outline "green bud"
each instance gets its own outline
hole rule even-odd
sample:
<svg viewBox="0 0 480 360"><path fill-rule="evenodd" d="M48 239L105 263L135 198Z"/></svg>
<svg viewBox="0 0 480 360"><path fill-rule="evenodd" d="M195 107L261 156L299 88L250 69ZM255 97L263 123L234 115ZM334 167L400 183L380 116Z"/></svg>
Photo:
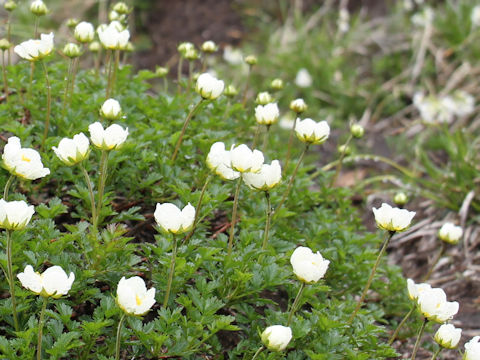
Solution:
<svg viewBox="0 0 480 360"><path fill-rule="evenodd" d="M365 131L363 126L362 126L358 124L353 124L350 129L351 134L355 137L358 138L364 137L363 136Z"/></svg>
<svg viewBox="0 0 480 360"><path fill-rule="evenodd" d="M1 50L5 50L9 49L12 45L7 39L3 38L1 39L0 40L0 48Z"/></svg>
<svg viewBox="0 0 480 360"><path fill-rule="evenodd" d="M343 145L339 145L341 146L338 146L338 151L340 154L344 154L347 155L351 154L351 150L350 146Z"/></svg>
<svg viewBox="0 0 480 360"><path fill-rule="evenodd" d="M119 14L128 14L130 11L129 7L123 2L119 2L114 5L113 10Z"/></svg>
<svg viewBox="0 0 480 360"><path fill-rule="evenodd" d="M256 103L261 105L265 105L272 102L273 100L272 96L267 92L260 92L257 96L255 101Z"/></svg>
<svg viewBox="0 0 480 360"><path fill-rule="evenodd" d="M5 2L4 6L5 10L10 11L8 12L15 10L17 6L16 2L11 0L12 1L9 1Z"/></svg>
<svg viewBox="0 0 480 360"><path fill-rule="evenodd" d="M199 58L199 55L197 50L193 48L189 49L187 49L183 55L187 60L195 60Z"/></svg>
<svg viewBox="0 0 480 360"><path fill-rule="evenodd" d="M270 87L274 90L279 90L283 89L284 85L283 80L278 78L271 81Z"/></svg>
<svg viewBox="0 0 480 360"><path fill-rule="evenodd" d="M408 199L407 195L403 192L400 192L396 194L395 195L393 199L393 200L396 205L402 206L406 204L408 200Z"/></svg>
<svg viewBox="0 0 480 360"><path fill-rule="evenodd" d="M237 95L238 94L238 90L233 85L229 85L225 88L224 93L225 95L229 97L233 97Z"/></svg>
<svg viewBox="0 0 480 360"><path fill-rule="evenodd" d="M258 61L257 57L253 55L250 55L246 57L245 60L246 63L251 66L255 65L259 62Z"/></svg>
<svg viewBox="0 0 480 360"><path fill-rule="evenodd" d="M170 70L166 67L157 66L155 72L156 75L161 78L161 77L165 77L168 73L169 71Z"/></svg>
<svg viewBox="0 0 480 360"><path fill-rule="evenodd" d="M73 18L69 18L66 22L67 27L72 28L76 27L78 25L79 21L78 19Z"/></svg>
<svg viewBox="0 0 480 360"><path fill-rule="evenodd" d="M99 52L101 48L101 44L97 41L92 41L94 42L91 42L89 46L89 50L92 52Z"/></svg>
<svg viewBox="0 0 480 360"><path fill-rule="evenodd" d="M217 51L218 49L217 45L212 41L210 40L204 42L201 47L201 50L206 53L213 53Z"/></svg>
<svg viewBox="0 0 480 360"><path fill-rule="evenodd" d="M42 0L35 0L30 6L30 10L34 15L38 16L42 16L46 14L47 14L48 10L47 6L45 4Z"/></svg>
<svg viewBox="0 0 480 360"><path fill-rule="evenodd" d="M185 53L190 49L194 49L194 45L192 43L188 42L183 42L178 45L177 50L184 56Z"/></svg>
<svg viewBox="0 0 480 360"><path fill-rule="evenodd" d="M307 110L308 107L304 100L302 98L298 98L296 99L291 101L289 107L291 110L298 114L300 114Z"/></svg>
<svg viewBox="0 0 480 360"><path fill-rule="evenodd" d="M63 52L67 57L71 58L75 58L80 56L82 52L81 51L80 47L77 44L73 43L68 43L64 46L63 51Z"/></svg>

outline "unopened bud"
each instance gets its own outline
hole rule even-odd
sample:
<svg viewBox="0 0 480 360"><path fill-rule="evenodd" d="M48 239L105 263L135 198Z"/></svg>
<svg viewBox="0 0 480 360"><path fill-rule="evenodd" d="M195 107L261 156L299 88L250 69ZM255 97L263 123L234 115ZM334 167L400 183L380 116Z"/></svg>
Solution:
<svg viewBox="0 0 480 360"><path fill-rule="evenodd" d="M68 43L64 46L63 51L63 52L67 57L71 58L75 58L80 56L81 54L81 50L79 46L77 44L73 43Z"/></svg>
<svg viewBox="0 0 480 360"><path fill-rule="evenodd" d="M188 50L184 53L184 57L188 60L194 60L198 59L199 55L196 49L192 48L190 49L186 49Z"/></svg>
<svg viewBox="0 0 480 360"><path fill-rule="evenodd" d="M5 10L10 12L14 10L17 6L16 2L11 0L12 1L9 1L5 2L4 6Z"/></svg>
<svg viewBox="0 0 480 360"><path fill-rule="evenodd" d="M170 70L166 67L157 66L155 72L156 75L161 78L161 77L165 77L168 73L169 71Z"/></svg>
<svg viewBox="0 0 480 360"><path fill-rule="evenodd" d="M275 90L279 90L283 89L284 85L283 80L278 78L273 80L272 81L270 85L271 89Z"/></svg>
<svg viewBox="0 0 480 360"><path fill-rule="evenodd" d="M400 192L396 194L395 195L393 199L393 200L396 205L402 206L406 204L408 200L408 199L407 195L403 192Z"/></svg>
<svg viewBox="0 0 480 360"><path fill-rule="evenodd" d="M293 111L298 114L302 113L307 110L308 107L304 100L301 98L297 98L299 99L292 100L290 103L289 108Z"/></svg>
<svg viewBox="0 0 480 360"><path fill-rule="evenodd" d="M348 146L344 144L345 145L342 145L338 146L338 152L341 154L347 155L351 154L351 150L350 146Z"/></svg>
<svg viewBox="0 0 480 360"><path fill-rule="evenodd" d="M194 45L192 43L188 42L183 42L178 45L177 50L183 55L190 49L194 49Z"/></svg>
<svg viewBox="0 0 480 360"><path fill-rule="evenodd" d="M237 95L238 93L238 91L236 87L232 85L228 85L225 90L224 93L225 95L229 97L233 97Z"/></svg>
<svg viewBox="0 0 480 360"><path fill-rule="evenodd" d="M248 55L245 59L245 61L248 65L252 66L257 64L258 62L258 60L256 56L252 55Z"/></svg>
<svg viewBox="0 0 480 360"><path fill-rule="evenodd" d="M260 92L257 96L255 101L256 103L261 105L265 105L272 102L273 100L272 96L267 92Z"/></svg>
<svg viewBox="0 0 480 360"><path fill-rule="evenodd" d="M123 2L119 2L115 4L113 8L113 11L117 12L119 14L128 14L130 11L129 7Z"/></svg>
<svg viewBox="0 0 480 360"><path fill-rule="evenodd" d="M362 126L358 124L353 124L350 129L351 134L355 137L358 138L364 137L363 136L365 131L363 126Z"/></svg>
<svg viewBox="0 0 480 360"><path fill-rule="evenodd" d="M12 45L6 38L2 38L1 40L0 38L0 48L1 50L5 50L9 49Z"/></svg>
<svg viewBox="0 0 480 360"><path fill-rule="evenodd" d="M91 42L89 46L89 50L92 52L99 52L101 48L101 46L100 42L96 41L92 41L94 42Z"/></svg>
<svg viewBox="0 0 480 360"><path fill-rule="evenodd" d="M218 49L217 45L212 41L206 41L202 44L201 49L202 51L206 53L213 53L217 51Z"/></svg>
<svg viewBox="0 0 480 360"><path fill-rule="evenodd" d="M47 14L48 10L47 6L45 4L42 0L36 0L30 4L30 10L34 15L38 16L42 16L46 14Z"/></svg>
<svg viewBox="0 0 480 360"><path fill-rule="evenodd" d="M74 18L69 18L66 22L67 27L72 28L74 28L79 22L79 20Z"/></svg>

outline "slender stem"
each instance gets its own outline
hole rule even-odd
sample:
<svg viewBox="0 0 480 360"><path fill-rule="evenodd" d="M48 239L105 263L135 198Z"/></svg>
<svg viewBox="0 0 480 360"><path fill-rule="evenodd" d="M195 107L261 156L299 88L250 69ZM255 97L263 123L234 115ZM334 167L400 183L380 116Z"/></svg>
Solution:
<svg viewBox="0 0 480 360"><path fill-rule="evenodd" d="M232 218L231 222L230 231L229 237L227 254L230 256L232 251L233 245L234 231L237 215L238 202L240 191L241 184L242 180L242 176L241 175L238 179L235 192L234 199L232 214Z"/></svg>
<svg viewBox="0 0 480 360"><path fill-rule="evenodd" d="M205 100L202 98L192 109L187 116L187 117L184 122L181 132L180 136L176 144L174 152L171 159L173 163L174 162L177 156L180 147L187 127L190 121L194 114L203 102Z"/></svg>
<svg viewBox="0 0 480 360"><path fill-rule="evenodd" d="M305 283L301 281L301 285L293 304L292 305L290 312L288 317L287 326L290 326L292 319L302 295L305 288Z"/></svg>
<svg viewBox="0 0 480 360"><path fill-rule="evenodd" d="M34 29L34 38L37 38L38 34L39 17L40 16L35 16Z"/></svg>
<svg viewBox="0 0 480 360"><path fill-rule="evenodd" d="M262 345L255 353L251 360L255 360L260 353L265 349Z"/></svg>
<svg viewBox="0 0 480 360"><path fill-rule="evenodd" d="M62 117L61 115L62 122L65 118L65 114L66 108L70 82L73 64L74 59L70 59L68 67L68 70L67 75L65 79L65 86L63 102L62 109Z"/></svg>
<svg viewBox="0 0 480 360"><path fill-rule="evenodd" d="M292 175L290 179L286 190L285 191L279 204L275 210L274 215L275 216L283 205L286 200L287 199L289 194L295 178L301 163L310 145L311 144L307 143L300 157Z"/></svg>
<svg viewBox="0 0 480 360"><path fill-rule="evenodd" d="M35 63L36 62L32 61L30 63L30 71L29 84L26 96L26 101L29 101L31 95L32 89L33 80L35 69Z"/></svg>
<svg viewBox="0 0 480 360"><path fill-rule="evenodd" d="M7 104L8 102L8 98L9 92L8 87L8 83L6 70L5 59L5 51L2 51L2 68L4 87L5 97Z"/></svg>
<svg viewBox="0 0 480 360"><path fill-rule="evenodd" d="M80 166L86 182L90 197L91 205L91 218L93 230L96 235L98 231L97 226L97 220L95 200L94 194L91 182L91 180L88 173L85 168L82 162L80 162L79 166Z"/></svg>
<svg viewBox="0 0 480 360"><path fill-rule="evenodd" d="M388 246L388 243L395 233L396 232L392 231L388 232L387 236L378 255L369 277L366 285L362 293L361 297L358 301L355 309L349 319L348 324L351 324L356 315L361 307L365 299L367 293L370 287L377 269L381 259L384 253Z"/></svg>
<svg viewBox="0 0 480 360"><path fill-rule="evenodd" d="M412 353L411 360L414 360L416 357L417 352L419 348L422 336L424 332L426 324L427 324L428 320L426 317L423 322L417 337L417 339Z"/></svg>
<svg viewBox="0 0 480 360"><path fill-rule="evenodd" d="M270 193L267 191L265 191L265 195L267 203L266 212L266 223L264 233L264 237L262 246L262 250L265 250L267 246L269 232L271 216L272 211L271 210L271 204Z"/></svg>
<svg viewBox="0 0 480 360"><path fill-rule="evenodd" d="M115 93L116 83L117 74L119 65L120 54L120 50L115 50L114 59L112 76L111 83L111 93L109 96L109 97L113 97Z"/></svg>
<svg viewBox="0 0 480 360"><path fill-rule="evenodd" d="M15 176L14 175L10 175L5 185L4 190L3 199L6 201L8 201L9 190L11 185L13 182L15 178Z"/></svg>
<svg viewBox="0 0 480 360"><path fill-rule="evenodd" d="M342 168L343 163L343 159L344 159L346 154L347 148L351 141L353 137L351 133L344 145L344 148L341 153L340 156L339 160L338 160L335 173L331 180L330 185L330 187L333 187L338 178L339 175Z"/></svg>
<svg viewBox="0 0 480 360"><path fill-rule="evenodd" d="M166 307L168 304L168 302L170 294L175 270L175 266L177 250L177 239L174 233L173 235L173 245L171 261L170 265L169 274L166 291L163 304L163 307Z"/></svg>
<svg viewBox="0 0 480 360"><path fill-rule="evenodd" d="M14 323L15 330L19 332L19 326L16 308L15 289L14 278L12 264L12 241L11 230L7 229L6 231L7 249L6 248L7 256L7 268L9 283L10 291L12 306L12 311Z"/></svg>
<svg viewBox="0 0 480 360"><path fill-rule="evenodd" d="M287 152L285 164L284 168L287 169L291 156L291 149L293 145L293 142L295 131L297 120L299 113L295 112L295 116L291 130L289 135L289 139Z"/></svg>
<svg viewBox="0 0 480 360"><path fill-rule="evenodd" d="M266 131L264 135L263 145L262 150L263 153L265 153L267 149L268 143L269 132L271 125L266 125Z"/></svg>
<svg viewBox="0 0 480 360"><path fill-rule="evenodd" d="M45 74L45 78L47 87L47 111L45 123L44 132L41 147L41 149L43 149L45 144L46 139L48 135L49 126L50 124L51 102L51 88L49 79L48 75L48 71L45 63L42 59L41 63Z"/></svg>
<svg viewBox="0 0 480 360"><path fill-rule="evenodd" d="M168 81L166 75L163 79L164 87L164 91L166 95L168 92Z"/></svg>
<svg viewBox="0 0 480 360"><path fill-rule="evenodd" d="M200 195L195 211L195 217L194 221L193 226L190 232L185 238L183 241L185 243L192 237L196 229L196 226L198 222L200 210L201 208L203 199L208 185L213 175L209 174L206 179L201 191Z"/></svg>
<svg viewBox="0 0 480 360"><path fill-rule="evenodd" d="M442 347L438 347L440 348L432 355L431 360L435 360L439 354L443 349Z"/></svg>
<svg viewBox="0 0 480 360"><path fill-rule="evenodd" d="M182 68L183 66L183 58L180 54L180 58L178 63L177 74L177 92L180 93L181 89Z"/></svg>
<svg viewBox="0 0 480 360"><path fill-rule="evenodd" d="M258 123L255 131L254 139L252 145L252 150L255 149L258 141L258 139L260 132L261 125L259 124Z"/></svg>
<svg viewBox="0 0 480 360"><path fill-rule="evenodd" d="M73 64L72 76L70 86L70 92L68 96L68 104L70 104L72 100L74 92L75 86L76 76L78 71L79 61L79 57L78 57L74 59Z"/></svg>
<svg viewBox="0 0 480 360"><path fill-rule="evenodd" d="M388 344L391 345L397 337L400 330L409 318L414 311L416 307L417 306L413 306L398 325L394 332L391 336L388 341Z"/></svg>
<svg viewBox="0 0 480 360"><path fill-rule="evenodd" d="M245 106L247 100L247 96L249 85L250 78L252 70L252 65L249 65L248 68L248 72L246 81L243 96L242 105Z"/></svg>
<svg viewBox="0 0 480 360"><path fill-rule="evenodd" d="M96 219L95 223L97 227L98 226L100 219L103 202L103 198L105 185L107 176L108 166L108 150L102 150L100 165L100 173L98 191L98 195L96 213Z"/></svg>
<svg viewBox="0 0 480 360"><path fill-rule="evenodd" d="M189 70L188 79L188 83L187 92L189 92L191 91L191 87L193 72L193 60L189 60L188 65Z"/></svg>
<svg viewBox="0 0 480 360"><path fill-rule="evenodd" d="M13 12L8 12L7 23L7 39L10 44L11 42L11 13ZM12 48L11 47L7 50L8 52L8 65L11 65L11 52Z"/></svg>
<svg viewBox="0 0 480 360"><path fill-rule="evenodd" d="M44 320L46 308L47 307L48 297L44 297L41 311L38 324L38 328L37 349L37 360L41 360L42 358L42 340L43 334Z"/></svg>
<svg viewBox="0 0 480 360"><path fill-rule="evenodd" d="M113 61L112 62L113 53L112 55L112 50L107 50L106 59L106 64L105 69L107 72L107 82L106 95L106 99L110 98L111 88L112 65Z"/></svg>
<svg viewBox="0 0 480 360"><path fill-rule="evenodd" d="M425 276L423 280L424 282L428 281L434 269L438 263L445 251L445 244L442 240L441 242L441 247L435 259L432 264L432 265Z"/></svg>
<svg viewBox="0 0 480 360"><path fill-rule="evenodd" d="M121 317L117 328L116 341L116 345L115 360L119 360L120 358L120 354L121 336L121 331L123 323L126 317L126 315L124 312Z"/></svg>

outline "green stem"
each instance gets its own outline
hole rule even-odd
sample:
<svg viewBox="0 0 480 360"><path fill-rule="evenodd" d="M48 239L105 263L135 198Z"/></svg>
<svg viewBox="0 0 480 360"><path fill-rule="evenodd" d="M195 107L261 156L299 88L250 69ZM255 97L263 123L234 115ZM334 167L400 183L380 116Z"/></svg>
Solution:
<svg viewBox="0 0 480 360"><path fill-rule="evenodd" d="M189 68L188 83L187 92L190 92L191 90L192 79L193 73L193 60L189 60L188 67Z"/></svg>
<svg viewBox="0 0 480 360"><path fill-rule="evenodd" d="M232 251L233 245L234 232L237 215L238 202L240 191L241 184L242 180L242 176L241 175L238 179L235 192L234 199L232 214L232 218L231 222L229 238L228 245L227 254L229 258L230 256Z"/></svg>
<svg viewBox="0 0 480 360"><path fill-rule="evenodd" d="M183 64L183 58L180 54L180 58L178 63L177 74L177 90L178 94L180 93L181 89L182 68Z"/></svg>
<svg viewBox="0 0 480 360"><path fill-rule="evenodd" d="M172 156L171 161L174 162L176 158L180 147L187 127L190 121L194 114L203 102L205 100L202 98L192 109L187 116L185 120L182 128L181 133L176 144L174 152Z"/></svg>
<svg viewBox="0 0 480 360"><path fill-rule="evenodd" d="M434 269L438 263L440 259L444 253L445 249L445 245L444 241L441 241L441 247L436 257L427 273L424 278L423 281L424 282L428 281Z"/></svg>
<svg viewBox="0 0 480 360"><path fill-rule="evenodd" d="M107 50L106 59L107 80L106 96L106 100L110 98L111 88L112 66L112 62L113 64L112 57L113 57L112 50Z"/></svg>
<svg viewBox="0 0 480 360"><path fill-rule="evenodd" d="M11 185L13 182L15 178L15 176L14 175L10 175L5 185L4 190L3 199L6 201L8 201L9 190Z"/></svg>
<svg viewBox="0 0 480 360"><path fill-rule="evenodd" d="M266 223L264 233L264 237L262 246L262 250L266 250L268 239L270 224L272 210L271 212L271 204L270 193L267 191L265 191L265 195L267 203L266 212Z"/></svg>
<svg viewBox="0 0 480 360"><path fill-rule="evenodd" d="M74 59L73 64L73 68L71 81L70 86L70 92L68 96L68 104L70 104L72 100L74 92L76 77L78 71L79 61L79 57L78 57Z"/></svg>
<svg viewBox="0 0 480 360"><path fill-rule="evenodd" d="M423 322L417 337L417 339L412 353L411 360L413 360L416 358L416 354L419 348L422 336L424 332L428 320L426 317Z"/></svg>
<svg viewBox="0 0 480 360"><path fill-rule="evenodd" d="M7 23L7 39L10 44L11 42L11 13L13 12L8 12ZM8 52L8 65L11 65L11 52L12 48L11 47L7 50Z"/></svg>
<svg viewBox="0 0 480 360"><path fill-rule="evenodd" d="M209 174L206 179L201 191L200 195L195 211L195 217L194 221L193 226L190 232L185 238L183 241L185 243L192 237L196 229L196 226L198 222L200 210L201 208L203 199L208 185L213 175Z"/></svg>
<svg viewBox="0 0 480 360"><path fill-rule="evenodd" d="M250 78L251 76L252 69L252 65L249 65L248 68L248 72L246 80L246 82L244 90L242 104L244 108L246 104L248 91Z"/></svg>
<svg viewBox="0 0 480 360"><path fill-rule="evenodd" d="M254 139L252 145L252 150L255 149L258 141L258 139L260 132L261 125L259 124L258 123L255 131Z"/></svg>
<svg viewBox="0 0 480 360"><path fill-rule="evenodd" d="M344 148L341 153L340 156L339 160L338 160L335 173L331 180L330 185L330 187L333 187L337 180L341 170L342 169L343 161L345 157L348 146L351 141L353 137L351 133L344 145Z"/></svg>
<svg viewBox="0 0 480 360"><path fill-rule="evenodd" d="M70 59L68 67L67 78L66 76L64 95L62 109L62 114L61 118L63 122L65 118L66 107L67 103L69 88L73 64L74 59Z"/></svg>
<svg viewBox="0 0 480 360"><path fill-rule="evenodd" d="M35 16L34 29L34 39L36 39L38 35L38 30L39 20L39 16Z"/></svg>
<svg viewBox="0 0 480 360"><path fill-rule="evenodd" d="M299 113L295 113L295 117L293 123L289 136L289 140L288 145L286 159L284 168L287 169L288 169L288 165L291 157L291 149L293 145L293 141L295 133L297 118L299 117Z"/></svg>
<svg viewBox="0 0 480 360"><path fill-rule="evenodd" d="M121 331L123 323L126 317L126 315L124 312L121 317L117 328L116 341L116 345L115 360L119 360L120 358L120 354L121 336Z"/></svg>
<svg viewBox="0 0 480 360"><path fill-rule="evenodd" d="M108 168L108 150L102 150L100 165L100 173L98 191L98 195L96 213L96 219L95 223L97 227L99 225L100 219L103 202L103 198L106 180Z"/></svg>
<svg viewBox="0 0 480 360"><path fill-rule="evenodd" d="M164 91L166 95L168 92L168 81L166 75L163 79L164 87Z"/></svg>
<svg viewBox="0 0 480 360"><path fill-rule="evenodd" d="M384 253L388 246L388 243L395 233L394 231L389 231L386 238L378 255L369 277L366 285L362 293L361 298L357 301L356 307L349 319L348 324L351 324L356 315L360 309L365 299L367 293L370 287L377 269L381 259Z"/></svg>
<svg viewBox="0 0 480 360"><path fill-rule="evenodd" d="M9 92L8 87L8 83L6 70L5 59L5 51L2 51L2 69L4 86L5 98L7 104L8 102L8 98Z"/></svg>
<svg viewBox="0 0 480 360"><path fill-rule="evenodd" d="M12 241L11 230L7 229L6 231L7 249L6 248L7 256L7 268L9 283L10 292L12 305L12 311L14 323L15 330L19 332L19 326L16 308L15 289L13 270L12 263Z"/></svg>
<svg viewBox="0 0 480 360"><path fill-rule="evenodd" d="M279 204L275 210L274 215L275 216L283 205L288 197L295 178L301 163L302 163L304 157L311 143L307 143L300 157L292 175L290 179L286 190L285 191Z"/></svg>
<svg viewBox="0 0 480 360"><path fill-rule="evenodd" d="M47 87L47 112L46 116L44 132L41 147L41 149L43 149L45 144L46 139L48 135L49 126L50 124L51 102L51 87L48 75L48 71L44 61L42 59L41 63L45 74L45 78Z"/></svg>
<svg viewBox="0 0 480 360"><path fill-rule="evenodd" d="M431 360L435 360L439 354L443 349L444 348L440 347L439 348L432 356Z"/></svg>
<svg viewBox="0 0 480 360"><path fill-rule="evenodd" d="M288 317L287 326L290 326L292 319L302 295L305 288L305 283L301 281L301 285L293 304L292 305L290 312Z"/></svg>
<svg viewBox="0 0 480 360"><path fill-rule="evenodd" d="M264 350L264 348L262 345L255 353L253 357L252 356L252 360L255 360L260 353Z"/></svg>
<svg viewBox="0 0 480 360"><path fill-rule="evenodd" d="M30 71L29 84L26 96L25 95L27 103L28 102L30 98L32 91L32 87L34 74L35 68L35 62L31 61L33 62L30 62Z"/></svg>
<svg viewBox="0 0 480 360"><path fill-rule="evenodd" d="M44 320L46 308L47 307L48 297L44 297L41 311L38 324L38 328L37 349L37 360L41 360L42 358L42 340L43 334Z"/></svg>
<svg viewBox="0 0 480 360"><path fill-rule="evenodd" d="M391 336L388 341L388 344L391 345L397 337L400 330L409 318L414 311L416 307L417 306L413 306L410 310L404 317L397 327L394 332Z"/></svg>
<svg viewBox="0 0 480 360"><path fill-rule="evenodd" d="M268 144L268 140L269 132L271 125L266 125L266 131L264 135L264 139L263 144L262 151L265 155L267 148Z"/></svg>
<svg viewBox="0 0 480 360"><path fill-rule="evenodd" d="M170 294L174 276L176 259L177 249L177 239L174 233L173 235L173 245L171 261L170 265L169 274L166 291L163 304L163 307L167 307Z"/></svg>
<svg viewBox="0 0 480 360"><path fill-rule="evenodd" d="M119 64L120 54L120 50L115 50L114 59L112 76L111 83L111 92L109 96L106 98L112 97L114 96L116 87L116 81Z"/></svg>
<svg viewBox="0 0 480 360"><path fill-rule="evenodd" d="M91 204L91 218L93 230L95 235L96 235L98 231L97 224L97 220L95 200L94 194L91 182L91 180L88 173L85 168L82 162L79 163L81 164L79 164L85 179L89 193Z"/></svg>

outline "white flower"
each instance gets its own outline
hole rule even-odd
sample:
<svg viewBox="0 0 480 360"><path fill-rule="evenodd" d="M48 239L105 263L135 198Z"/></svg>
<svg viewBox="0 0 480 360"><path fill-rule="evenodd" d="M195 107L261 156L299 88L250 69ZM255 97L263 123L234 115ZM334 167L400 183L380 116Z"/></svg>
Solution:
<svg viewBox="0 0 480 360"><path fill-rule="evenodd" d="M442 324L437 331L434 337L435 341L444 348L453 349L457 347L461 337L462 329L460 328L456 328L451 324Z"/></svg>
<svg viewBox="0 0 480 360"><path fill-rule="evenodd" d="M438 235L441 240L451 244L457 244L462 236L463 234L463 230L460 226L456 226L452 223L448 222L444 224L443 224L439 231Z"/></svg>
<svg viewBox="0 0 480 360"><path fill-rule="evenodd" d="M101 43L105 48L113 50L122 50L127 46L130 36L128 29L123 30L122 25L116 21L112 21L109 25L101 26L98 27L97 32Z"/></svg>
<svg viewBox="0 0 480 360"><path fill-rule="evenodd" d="M230 151L232 169L241 173L250 172L256 172L260 171L264 161L264 157L262 152L257 150L250 150L247 145L243 144L236 147L233 145Z"/></svg>
<svg viewBox="0 0 480 360"><path fill-rule="evenodd" d="M289 343L292 338L292 332L290 327L286 327L281 325L274 325L266 328L261 335L261 339L264 344L270 351L274 351L279 352L285 350Z"/></svg>
<svg viewBox="0 0 480 360"><path fill-rule="evenodd" d="M257 173L247 172L243 174L243 179L248 186L253 189L258 190L267 191L279 184L281 180L281 168L280 164L278 160L273 160L271 165L263 164L259 172Z"/></svg>
<svg viewBox="0 0 480 360"><path fill-rule="evenodd" d="M120 308L128 314L135 315L145 315L155 303L155 288L153 287L147 291L145 283L143 279L137 276L135 276L128 279L122 277L117 286L117 302Z"/></svg>
<svg viewBox="0 0 480 360"><path fill-rule="evenodd" d="M116 124L111 124L108 128L104 129L100 122L95 122L89 126L90 137L93 144L97 147L103 150L110 150L118 148L125 142L128 135L128 128L124 129L120 126Z"/></svg>
<svg viewBox="0 0 480 360"><path fill-rule="evenodd" d="M307 105L303 99L302 98L298 98L296 99L291 101L289 107L290 109L298 114L302 113L303 112L307 109Z"/></svg>
<svg viewBox="0 0 480 360"><path fill-rule="evenodd" d="M164 204L157 203L155 213L154 211L154 216L157 223L164 231L169 232L174 234L178 234L183 233L191 229L193 225L195 217L195 208L189 203L181 210L175 205L171 203L162 203Z"/></svg>
<svg viewBox="0 0 480 360"><path fill-rule="evenodd" d="M432 288L429 284L425 283L416 284L412 279L407 279L407 284L408 294L410 299L416 301L421 293Z"/></svg>
<svg viewBox="0 0 480 360"><path fill-rule="evenodd" d="M22 148L19 137L10 137L7 144L5 145L2 157L5 167L11 174L30 180L34 180L50 174L50 170L48 168L44 168L41 159L40 155L36 150L29 148Z"/></svg>
<svg viewBox="0 0 480 360"><path fill-rule="evenodd" d="M420 27L423 27L430 23L432 23L434 16L434 11L429 7L425 7L423 11L419 12L418 12L411 17L411 21L413 25Z"/></svg>
<svg viewBox="0 0 480 360"><path fill-rule="evenodd" d="M278 103L268 103L270 104L256 106L255 111L255 117L258 124L265 125L270 125L274 123L278 120L279 116L279 110L277 104Z"/></svg>
<svg viewBox="0 0 480 360"><path fill-rule="evenodd" d="M405 209L393 208L389 205L384 202L379 209L373 208L375 219L378 227L385 230L392 232L398 232L406 230L409 226L412 220L415 215L415 212L411 212Z"/></svg>
<svg viewBox="0 0 480 360"><path fill-rule="evenodd" d="M24 201L12 201L8 202L3 199L0 199L0 227L11 230L19 230L24 228L30 222L31 218L35 211L33 205L29 205Z"/></svg>
<svg viewBox="0 0 480 360"><path fill-rule="evenodd" d="M316 122L309 118L303 120L297 119L295 130L297 136L301 141L314 144L320 144L324 142L328 139L330 132L330 128L327 122L325 121Z"/></svg>
<svg viewBox="0 0 480 360"><path fill-rule="evenodd" d="M311 249L307 247L297 247L291 256L290 261L293 268L293 271L298 278L300 280L307 283L314 283L321 279L325 274L328 268L330 261L324 259L320 253L320 252L313 253Z"/></svg>
<svg viewBox="0 0 480 360"><path fill-rule="evenodd" d="M348 31L350 27L349 25L349 21L350 17L348 10L344 8L341 8L339 13L339 17L337 21L337 25L339 30L339 32L344 33Z"/></svg>
<svg viewBox="0 0 480 360"><path fill-rule="evenodd" d="M87 43L92 41L94 37L95 32L94 28L92 24L88 22L83 21L76 25L74 32L74 36L76 40L82 43Z"/></svg>
<svg viewBox="0 0 480 360"><path fill-rule="evenodd" d="M206 160L207 166L214 172L225 180L234 180L241 176L239 172L233 170L231 166L231 162L230 151L225 151L225 144L222 142L215 142L211 147Z"/></svg>
<svg viewBox="0 0 480 360"><path fill-rule="evenodd" d="M210 41L206 41L201 45L201 49L203 52L210 53L216 52L218 48L214 41L208 40Z"/></svg>
<svg viewBox="0 0 480 360"><path fill-rule="evenodd" d="M461 117L470 115L474 111L475 105L475 100L473 96L466 92L462 90L458 90L453 93L451 97L451 101L453 106L451 110L457 116Z"/></svg>
<svg viewBox="0 0 480 360"><path fill-rule="evenodd" d="M257 94L257 96L255 100L256 103L261 105L265 105L272 102L273 100L273 99L269 92L265 91Z"/></svg>
<svg viewBox="0 0 480 360"><path fill-rule="evenodd" d="M426 290L420 293L419 294L417 301L420 312L428 319L439 323L443 323L453 318L454 315L458 312L459 308L458 302L448 302L445 293L442 289L438 288L431 288L433 289Z"/></svg>
<svg viewBox="0 0 480 360"><path fill-rule="evenodd" d="M295 80L295 83L298 87L305 88L312 86L313 80L310 74L307 69L303 68L301 68L297 73Z"/></svg>
<svg viewBox="0 0 480 360"><path fill-rule="evenodd" d="M100 110L100 115L109 120L116 120L121 114L121 108L120 103L116 100L112 98L105 100Z"/></svg>
<svg viewBox="0 0 480 360"><path fill-rule="evenodd" d="M59 143L58 148L54 146L52 148L59 159L67 165L73 165L84 160L88 156L89 152L89 139L82 133L74 135L73 139L63 138Z"/></svg>
<svg viewBox="0 0 480 360"><path fill-rule="evenodd" d="M419 111L421 116L422 120L429 124L442 123L449 123L453 120L457 107L455 102L450 96L436 97L431 95L426 97L422 92L418 92L414 94L413 103Z"/></svg>
<svg viewBox="0 0 480 360"><path fill-rule="evenodd" d="M208 73L202 73L198 78L196 84L196 92L198 93L205 99L213 100L219 97L222 93L224 89L224 82L217 79Z"/></svg>
<svg viewBox="0 0 480 360"><path fill-rule="evenodd" d="M464 345L465 349L463 360L479 360L480 358L480 344L479 339L480 341L480 336L475 336L468 342Z"/></svg>
<svg viewBox="0 0 480 360"><path fill-rule="evenodd" d="M473 7L471 14L471 20L473 27L475 27L480 26L480 5L475 5L477 6Z"/></svg>
<svg viewBox="0 0 480 360"><path fill-rule="evenodd" d="M62 295L66 295L72 286L75 276L71 271L69 277L60 266L53 266L44 271L42 274L33 271L33 267L30 265L26 265L24 272L18 274L17 276L20 281L22 286L41 296L46 297L60 298Z"/></svg>
<svg viewBox="0 0 480 360"><path fill-rule="evenodd" d="M243 55L240 49L227 45L224 49L223 57L225 61L232 65L238 65L243 64Z"/></svg>
<svg viewBox="0 0 480 360"><path fill-rule="evenodd" d="M31 61L35 61L40 60L49 55L52 51L54 47L53 41L54 35L52 31L50 34L41 34L40 39L32 39L21 43L14 48L15 53L24 59Z"/></svg>

